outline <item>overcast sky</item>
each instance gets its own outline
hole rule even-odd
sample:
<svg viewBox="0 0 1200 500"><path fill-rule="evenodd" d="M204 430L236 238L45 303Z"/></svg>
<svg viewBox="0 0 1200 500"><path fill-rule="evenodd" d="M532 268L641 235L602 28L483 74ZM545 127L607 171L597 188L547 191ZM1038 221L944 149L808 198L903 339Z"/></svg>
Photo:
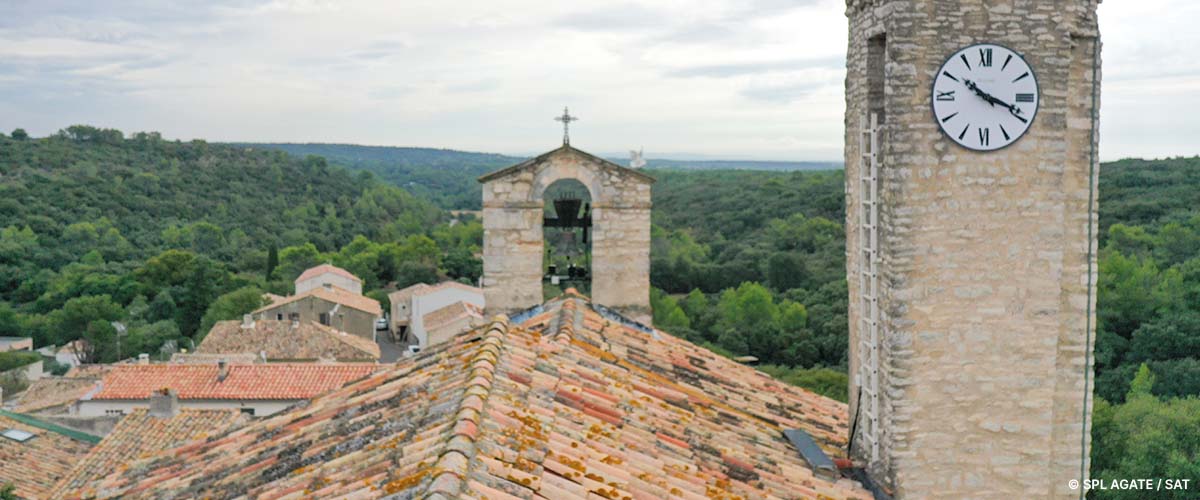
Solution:
<svg viewBox="0 0 1200 500"><path fill-rule="evenodd" d="M731 159L841 160L846 23L843 0L631 0L627 2L548 2L543 0L217 1L95 1L1 0L0 5L0 131L22 126L38 137L79 122L126 131L157 130L170 138L245 141L331 142L436 147L517 154L536 153L557 146L561 131L552 119L566 105L582 119L573 126L573 145L601 154L644 147L648 157L679 156L684 153ZM1101 156L1106 159L1200 154L1200 3L1193 0L1108 0L1101 5L1104 66Z"/></svg>

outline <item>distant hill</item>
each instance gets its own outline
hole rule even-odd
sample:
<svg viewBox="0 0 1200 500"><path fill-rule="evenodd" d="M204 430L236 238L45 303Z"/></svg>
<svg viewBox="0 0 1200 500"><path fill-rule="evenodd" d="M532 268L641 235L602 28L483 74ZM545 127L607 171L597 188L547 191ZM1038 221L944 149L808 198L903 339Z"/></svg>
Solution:
<svg viewBox="0 0 1200 500"><path fill-rule="evenodd" d="M843 162L795 162L773 161L737 160L685 160L663 159L648 159L646 168L657 169L703 170L745 170L768 171L803 171L826 170L839 170L843 168ZM624 165L628 165L628 160L608 159Z"/></svg>
<svg viewBox="0 0 1200 500"><path fill-rule="evenodd" d="M76 125L48 138L19 140L0 137L0 227L30 228L39 243L32 253L42 268L55 269L93 250L100 251L106 261L140 261L178 243L169 240L188 237L188 233L211 233L214 258L233 263L253 255L264 256L270 244L281 247L312 241L321 250L338 249L359 234L379 238L402 218L419 227L439 220L446 215L426 201L373 178L329 165L321 158L300 159L273 151L257 151L199 141L184 142L164 140L156 133L141 133L125 139L119 131ZM4 293L3 278L20 279L0 272L0 298ZM6 252L0 250L0 271L4 270Z"/></svg>
<svg viewBox="0 0 1200 500"><path fill-rule="evenodd" d="M445 209L480 209L479 187L475 180L478 176L523 161L525 157L429 148L372 146L318 143L234 143L239 147L278 150L300 157L311 155L322 156L332 163L353 169L370 171L382 179L425 197ZM767 161L699 160L647 159L647 168L667 170L747 170L770 171L828 170L843 168L838 162L791 162ZM609 155L609 160L622 165L628 165L628 159Z"/></svg>
<svg viewBox="0 0 1200 500"><path fill-rule="evenodd" d="M289 143L238 143L233 145L239 147L282 151L301 158L310 155L323 156L331 163L352 169L370 171L381 179L425 198L446 209L480 209L480 189L475 179L483 174L520 162L523 158L486 153L479 153L427 148L391 147L314 143L301 144Z"/></svg>

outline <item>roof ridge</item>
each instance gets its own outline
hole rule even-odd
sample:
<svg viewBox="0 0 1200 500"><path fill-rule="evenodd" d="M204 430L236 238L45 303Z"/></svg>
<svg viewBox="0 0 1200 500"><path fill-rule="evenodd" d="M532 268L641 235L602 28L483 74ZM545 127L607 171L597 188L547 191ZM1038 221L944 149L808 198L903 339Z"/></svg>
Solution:
<svg viewBox="0 0 1200 500"><path fill-rule="evenodd" d="M554 335L554 341L558 343L564 343L568 344L573 340L575 332L575 319L576 301L569 297L565 297L559 308L559 314L557 319L556 317L557 327Z"/></svg>
<svg viewBox="0 0 1200 500"><path fill-rule="evenodd" d="M478 177L476 182L485 183L515 172L527 167L547 161L552 155L566 153L574 153L586 159L593 161L602 167L628 173L650 183L656 182L655 178L643 172L627 167L593 154L574 147L568 144L564 144L560 147L545 152L541 154L509 166Z"/></svg>
<svg viewBox="0 0 1200 500"><path fill-rule="evenodd" d="M485 405L490 395L493 382L510 324L507 315L498 315L492 320L477 350L469 362L469 374L463 398L453 419L453 426L450 436L444 443L444 447L433 466L433 475L424 498L435 500L446 500L457 498L464 489L471 461L475 454L475 445Z"/></svg>

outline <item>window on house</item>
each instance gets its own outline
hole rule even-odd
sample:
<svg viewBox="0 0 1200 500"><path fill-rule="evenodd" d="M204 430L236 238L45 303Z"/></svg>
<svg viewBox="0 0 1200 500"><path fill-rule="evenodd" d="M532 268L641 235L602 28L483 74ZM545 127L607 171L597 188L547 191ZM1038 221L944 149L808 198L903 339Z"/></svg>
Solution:
<svg viewBox="0 0 1200 500"><path fill-rule="evenodd" d="M278 313L277 316L277 320L281 321L285 318L284 317L282 313Z"/></svg>
<svg viewBox="0 0 1200 500"><path fill-rule="evenodd" d="M289 320L295 322L300 320L300 316L298 312L292 312L294 313L289 313Z"/></svg>
<svg viewBox="0 0 1200 500"><path fill-rule="evenodd" d="M240 408L241 413L246 415L253 416L255 415L255 409L253 408Z"/></svg>
<svg viewBox="0 0 1200 500"><path fill-rule="evenodd" d="M105 415L108 416L121 416L125 415L125 411L124 410L116 409L107 409L109 410L105 410Z"/></svg>
<svg viewBox="0 0 1200 500"><path fill-rule="evenodd" d="M330 321L329 314L327 313L320 313L319 318L319 322L323 325L330 325Z"/></svg>

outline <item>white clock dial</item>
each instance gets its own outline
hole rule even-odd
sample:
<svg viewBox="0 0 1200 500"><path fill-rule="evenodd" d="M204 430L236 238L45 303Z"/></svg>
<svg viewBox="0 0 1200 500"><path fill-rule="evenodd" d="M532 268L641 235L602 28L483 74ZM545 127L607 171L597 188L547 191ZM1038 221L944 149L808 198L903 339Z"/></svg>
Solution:
<svg viewBox="0 0 1200 500"><path fill-rule="evenodd" d="M1004 46L986 43L968 46L951 55L939 69L932 86L932 107L935 120L946 135L961 146L978 151L993 151L1013 144L1028 130L1036 115L1040 98L1036 77L1033 70L1022 56Z"/></svg>

